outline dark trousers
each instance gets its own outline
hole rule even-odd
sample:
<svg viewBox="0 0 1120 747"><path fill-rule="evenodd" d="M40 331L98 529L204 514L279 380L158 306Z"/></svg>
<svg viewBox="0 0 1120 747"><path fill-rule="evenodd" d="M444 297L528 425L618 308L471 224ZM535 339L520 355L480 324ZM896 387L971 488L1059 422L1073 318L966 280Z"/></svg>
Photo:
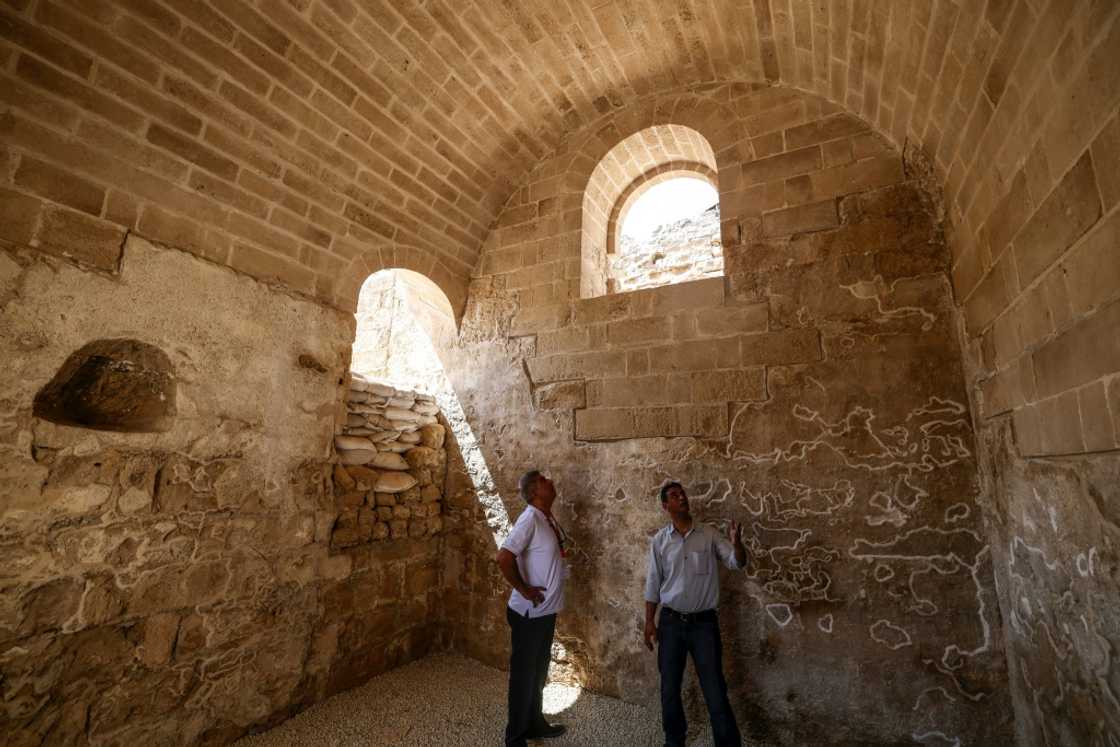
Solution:
<svg viewBox="0 0 1120 747"><path fill-rule="evenodd" d="M508 700L508 720L505 736L505 744L510 747L524 747L528 735L539 731L547 725L542 712L543 690L546 684L556 620L556 614L535 618L529 618L519 615L507 607L507 620L511 629L511 649Z"/></svg>
<svg viewBox="0 0 1120 747"><path fill-rule="evenodd" d="M687 722L681 697L681 687L688 654L692 656L710 717L715 747L741 747L741 736L727 696L727 687L722 668L722 645L717 616L714 610L684 620L667 610L663 609L658 630L658 664L661 681L661 697L663 724L667 747L684 747L687 729Z"/></svg>

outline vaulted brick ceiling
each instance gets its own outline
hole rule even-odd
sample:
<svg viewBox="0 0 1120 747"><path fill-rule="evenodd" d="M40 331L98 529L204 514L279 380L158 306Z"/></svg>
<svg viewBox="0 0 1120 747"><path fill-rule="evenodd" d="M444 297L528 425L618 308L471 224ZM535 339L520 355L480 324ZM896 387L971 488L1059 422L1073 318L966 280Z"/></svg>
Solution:
<svg viewBox="0 0 1120 747"><path fill-rule="evenodd" d="M293 12L283 0L258 0L259 9L298 43L331 56L312 28L324 32L341 50L330 61L334 70L351 70L347 55L367 69L346 77L380 109L372 117L385 137L373 136L391 185L384 199L399 206L393 191L431 204L432 212L450 218L460 260L470 263L497 210L528 170L567 134L646 93L715 81L739 80L779 82L817 92L869 120L901 143L908 137L925 145L944 175L956 170L954 187L973 176L974 152L960 152L961 137L972 130L971 149L1007 94L1015 98L1014 106L1001 109L1012 122L1030 100L1036 80L1073 19L1065 44L1087 50L1099 22L1113 10L1108 2L1087 3L996 0L957 3L946 0L845 0L809 2L798 0L610 0L423 2L292 0Z"/></svg>
<svg viewBox="0 0 1120 747"><path fill-rule="evenodd" d="M648 93L718 81L768 82L812 90L870 121L898 143L917 142L936 164L963 235L973 235L1027 157L1040 131L1065 162L1048 164L1056 177L1077 156L1060 145L1070 132L1097 129L1116 99L1114 0L676 0L54 0L7 0L0 35L25 52L7 66L14 75L112 121L133 136L201 165L216 150L235 159L228 180L260 198L304 207L267 220L278 241L259 243L240 215L228 222L239 235L288 261L304 286L319 288L356 253L349 243L412 246L439 258L432 274L466 277L501 207L530 169L568 135ZM205 194L236 213L247 198L218 184ZM19 93L12 101L35 119L66 118ZM43 135L16 127L12 140L41 145ZM149 158L130 145L117 145L127 160ZM138 108L143 118L115 110L119 100ZM240 262L251 271L264 261L254 256ZM42 67L38 56L76 79ZM138 199L153 200L154 187Z"/></svg>

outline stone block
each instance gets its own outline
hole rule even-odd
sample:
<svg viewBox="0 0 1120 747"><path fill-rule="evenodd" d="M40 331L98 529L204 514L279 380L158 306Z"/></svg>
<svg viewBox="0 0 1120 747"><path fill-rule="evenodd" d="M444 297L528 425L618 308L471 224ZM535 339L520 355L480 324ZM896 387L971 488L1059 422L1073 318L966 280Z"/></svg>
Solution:
<svg viewBox="0 0 1120 747"><path fill-rule="evenodd" d="M819 331L815 329L797 329L777 332L773 332L741 336L741 364L746 367L753 367L761 365L791 364L812 362L821 360L822 354Z"/></svg>
<svg viewBox="0 0 1120 747"><path fill-rule="evenodd" d="M419 430L420 439L419 443L427 447L435 449L439 449L443 448L446 434L446 430L444 426L440 424L429 424L422 426Z"/></svg>
<svg viewBox="0 0 1120 747"><path fill-rule="evenodd" d="M650 313L659 316L671 314L675 312L721 305L724 301L724 281L722 277L709 278L655 288L648 291Z"/></svg>
<svg viewBox="0 0 1120 747"><path fill-rule="evenodd" d="M1003 251L1030 217L1033 207L1028 191L1025 171L1020 170L1014 177L1008 190L997 203L985 222L985 226L991 249L991 254L996 257L1002 255Z"/></svg>
<svg viewBox="0 0 1120 747"><path fill-rule="evenodd" d="M1058 258L1097 221L1101 214L1101 204L1097 190L1093 166L1089 154L1084 154L1046 199L1022 229L1014 241L1016 262L1021 286L1027 286Z"/></svg>
<svg viewBox="0 0 1120 747"><path fill-rule="evenodd" d="M1043 453L1057 455L1083 453L1085 449L1082 433L1077 391L1069 391L1054 397L1044 400L1038 404L1040 420Z"/></svg>
<svg viewBox="0 0 1120 747"><path fill-rule="evenodd" d="M672 402L668 388L668 379L665 374L596 380L587 382L587 405L592 408L609 407L624 407L663 404L667 404Z"/></svg>
<svg viewBox="0 0 1120 747"><path fill-rule="evenodd" d="M690 401L694 403L740 401L760 401L766 399L766 386L765 369L761 367L726 371L709 371L695 372L689 375Z"/></svg>
<svg viewBox="0 0 1120 747"><path fill-rule="evenodd" d="M871 158L845 165L810 173L811 190L810 198L814 200L823 200L886 186L900 182L905 179L901 159L897 156Z"/></svg>
<svg viewBox="0 0 1120 747"><path fill-rule="evenodd" d="M622 351L591 352L549 356L529 359L527 363L533 383L541 383L565 380L572 380L598 376L616 376L625 374L626 360L626 353Z"/></svg>
<svg viewBox="0 0 1120 747"><path fill-rule="evenodd" d="M37 226L42 208L42 203L39 199L4 189L0 189L0 238L15 244L24 245L30 244Z"/></svg>
<svg viewBox="0 0 1120 747"><path fill-rule="evenodd" d="M835 200L830 199L822 201L793 207L768 213L763 216L763 234L767 236L781 236L823 230L838 227L839 217Z"/></svg>
<svg viewBox="0 0 1120 747"><path fill-rule="evenodd" d="M648 350L636 350L627 352L626 371L628 376L641 376L647 374L650 368L649 363L649 354Z"/></svg>
<svg viewBox="0 0 1120 747"><path fill-rule="evenodd" d="M824 168L832 168L850 163L854 158L853 154L852 141L849 139L841 139L828 142L822 144L822 159Z"/></svg>
<svg viewBox="0 0 1120 747"><path fill-rule="evenodd" d="M537 335L537 342L536 353L541 356L562 353L577 352L587 350L591 347L589 327L584 326L570 327L548 332L542 332Z"/></svg>
<svg viewBox="0 0 1120 747"><path fill-rule="evenodd" d="M1077 391L1084 446L1090 452L1111 450L1119 446L1109 405L1105 381L1101 379L1082 388Z"/></svg>
<svg viewBox="0 0 1120 747"><path fill-rule="evenodd" d="M623 346L640 345L655 341L662 341L670 337L670 319L663 317L648 317L640 319L632 319L614 322L607 324L607 336L609 344L613 346Z"/></svg>
<svg viewBox="0 0 1120 747"><path fill-rule="evenodd" d="M687 435L710 438L716 438L728 436L729 430L728 406L724 404L718 405L692 405L678 408L678 435Z"/></svg>
<svg viewBox="0 0 1120 747"><path fill-rule="evenodd" d="M148 617L144 622L142 628L142 641L137 651L138 657L143 664L149 668L155 669L167 664L170 660L179 629L180 619L179 615L172 613L162 613Z"/></svg>
<svg viewBox="0 0 1120 747"><path fill-rule="evenodd" d="M1116 301L1089 318L1084 319L1034 352L1033 358L1039 397L1050 397L1120 371L1120 308L1120 301Z"/></svg>
<svg viewBox="0 0 1120 747"><path fill-rule="evenodd" d="M1007 252L982 280L965 304L965 316L969 333L974 336L981 332L999 315L1008 307L1017 294L1017 286L1014 274L1012 253Z"/></svg>
<svg viewBox="0 0 1120 747"><path fill-rule="evenodd" d="M634 432L634 413L632 409L624 408L590 408L575 411L575 440L614 440L632 437Z"/></svg>
<svg viewBox="0 0 1120 747"><path fill-rule="evenodd" d="M46 252L78 261L106 271L115 271L118 266L125 234L123 229L111 223L66 209L47 206L43 214L42 225L38 234L38 248Z"/></svg>
<svg viewBox="0 0 1120 747"><path fill-rule="evenodd" d="M1073 312L1081 315L1108 302L1120 294L1120 211L1116 211L1096 226L1062 261L1060 271L1053 273L1065 279ZM1120 172L1120 168L1113 168L1114 171Z"/></svg>
<svg viewBox="0 0 1120 747"><path fill-rule="evenodd" d="M1113 428L1118 445L1120 445L1120 375L1106 378L1106 392L1109 408L1113 423Z"/></svg>
<svg viewBox="0 0 1120 747"><path fill-rule="evenodd" d="M511 324L510 335L515 336L528 335L557 329L567 324L570 316L570 310L567 304L557 304L545 306L536 306L519 309Z"/></svg>
<svg viewBox="0 0 1120 747"><path fill-rule="evenodd" d="M610 295L577 300L574 305L572 321L576 324L589 324L612 321L625 318L630 314L630 293L621 295Z"/></svg>
<svg viewBox="0 0 1120 747"><path fill-rule="evenodd" d="M794 150L772 157L755 160L742 166L740 178L743 187L779 180L783 180L789 177L819 170L822 166L820 147L812 146Z"/></svg>
<svg viewBox="0 0 1120 747"><path fill-rule="evenodd" d="M416 478L406 472L390 471L378 472L378 477L372 489L380 493L401 493L413 487L417 484Z"/></svg>
<svg viewBox="0 0 1120 747"><path fill-rule="evenodd" d="M1114 115L1098 135L1091 148L1092 159L1105 211L1109 210L1120 203L1120 168L1116 168L1120 161L1120 115Z"/></svg>
<svg viewBox="0 0 1120 747"><path fill-rule="evenodd" d="M1036 456L1044 453L1039 410L1036 405L1029 405L1013 411L1012 418L1015 441L1021 455L1026 456Z"/></svg>
<svg viewBox="0 0 1120 747"><path fill-rule="evenodd" d="M725 336L750 332L767 331L769 318L769 303L753 304L729 306L728 305L702 310L696 314L696 332L702 336Z"/></svg>
<svg viewBox="0 0 1120 747"><path fill-rule="evenodd" d="M1018 360L981 383L981 391L983 395L983 417L990 418L1008 412L1033 400L1033 369L1030 364L1029 359L1025 359L1026 363Z"/></svg>
<svg viewBox="0 0 1120 747"><path fill-rule="evenodd" d="M677 416L678 408L667 406L663 407L651 407L635 408L634 413L634 424L633 437L673 437L679 434Z"/></svg>
<svg viewBox="0 0 1120 747"><path fill-rule="evenodd" d="M734 337L679 342L672 344L653 347L649 350L651 372L687 371L738 367L740 358L739 338Z"/></svg>
<svg viewBox="0 0 1120 747"><path fill-rule="evenodd" d="M29 191L48 199L94 216L99 216L105 199L105 189L67 170L25 155L21 160L14 176L15 184Z"/></svg>
<svg viewBox="0 0 1120 747"><path fill-rule="evenodd" d="M790 149L798 149L824 142L850 137L868 130L868 125L862 120L857 117L844 113L817 120L785 130L785 139L786 147Z"/></svg>
<svg viewBox="0 0 1120 747"><path fill-rule="evenodd" d="M726 220L732 218L740 221L746 218L761 216L764 212L782 207L785 203L785 184L781 181L775 181L729 192L721 193L720 205L722 218ZM729 235L726 227L723 231L724 236Z"/></svg>
<svg viewBox="0 0 1120 747"><path fill-rule="evenodd" d="M534 392L535 402L538 409L547 410L565 410L582 408L586 406L586 394L584 381L564 381L538 386Z"/></svg>

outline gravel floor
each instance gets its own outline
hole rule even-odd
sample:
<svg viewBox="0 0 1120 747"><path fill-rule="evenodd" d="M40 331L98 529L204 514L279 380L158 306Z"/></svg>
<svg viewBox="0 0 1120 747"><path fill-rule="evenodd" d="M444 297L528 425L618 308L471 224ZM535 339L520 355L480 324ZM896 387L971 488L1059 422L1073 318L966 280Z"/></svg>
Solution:
<svg viewBox="0 0 1120 747"><path fill-rule="evenodd" d="M410 746L469 747L501 745L505 719L507 674L462 657L441 655L428 657L375 678L362 687L335 696L303 712L270 731L238 741L238 747L289 747ZM562 738L531 743L551 747L661 746L660 713L611 698L584 693L578 688L551 683L545 690L545 711L554 722L568 724L569 731ZM712 743L706 736L691 747L706 747Z"/></svg>

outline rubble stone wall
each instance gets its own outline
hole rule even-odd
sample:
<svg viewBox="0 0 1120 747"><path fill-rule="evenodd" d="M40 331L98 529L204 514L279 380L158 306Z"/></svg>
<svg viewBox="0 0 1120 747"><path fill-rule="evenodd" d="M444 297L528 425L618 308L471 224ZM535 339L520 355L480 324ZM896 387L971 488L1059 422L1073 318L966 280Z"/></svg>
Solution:
<svg viewBox="0 0 1120 747"><path fill-rule="evenodd" d="M95 272L18 246L0 249L0 551L0 733L5 744L221 744L284 719L301 708L441 646L441 556L437 514L423 519L423 535L354 545L341 541L353 527L352 491L332 490L333 437L343 430L353 318L179 251L163 248L133 236L126 239L117 272ZM146 360L127 351L158 349L169 364L161 381L176 392L173 411L163 413L156 426L127 431L60 424L35 417L32 403L73 354L96 341L139 340L144 346L97 344L93 350L123 349L100 381L113 406L128 412L124 372L143 369ZM436 469L424 446L408 468L433 499ZM409 509L435 513L421 492Z"/></svg>
<svg viewBox="0 0 1120 747"><path fill-rule="evenodd" d="M333 474L337 505L341 512L332 532L332 548L346 548L365 542L393 539L432 537L442 530L441 506L443 486L446 473L445 430L436 420L439 409L431 395L399 390L389 385L369 380L352 371L347 401L347 419L342 432L334 440L339 459Z"/></svg>

